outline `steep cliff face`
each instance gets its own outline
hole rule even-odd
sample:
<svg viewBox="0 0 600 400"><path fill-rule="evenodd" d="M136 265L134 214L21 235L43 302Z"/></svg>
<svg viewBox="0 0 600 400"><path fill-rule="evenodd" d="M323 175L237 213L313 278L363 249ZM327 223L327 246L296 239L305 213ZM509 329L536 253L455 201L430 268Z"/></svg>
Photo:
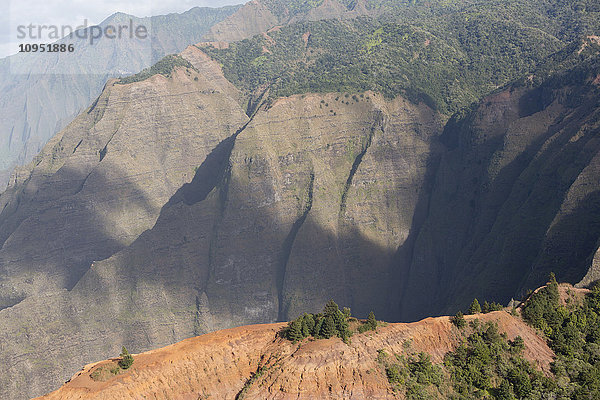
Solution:
<svg viewBox="0 0 600 400"><path fill-rule="evenodd" d="M130 243L145 230L152 227L162 206L176 190L193 176L194 169L219 141L231 135L247 118L233 99L221 90L220 82L189 69L176 71L172 80L159 74L138 84L120 85L111 80L103 93L91 107L50 142L23 175L25 180L10 188L2 197L3 209L1 220L2 297L23 296L55 288L72 288L94 260L106 258ZM218 120L212 115L222 115Z"/></svg>
<svg viewBox="0 0 600 400"><path fill-rule="evenodd" d="M334 296L364 315L373 307L383 316L388 312L389 294L390 263L398 245L408 236L418 198L427 176L433 139L441 130L441 123L433 110L398 98L392 102L370 92L349 101L343 94L293 96L259 108L249 119L243 111L238 91L224 79L219 67L194 46L182 53L194 68L175 68L170 77L157 75L140 82L122 85L112 80L96 103L49 143L37 160L21 173L22 179L2 196L2 300L3 351L9 361L1 370L3 396L35 395L72 373L58 365L78 365L113 353L121 343L147 349L213 330L248 323L283 320L304 310L312 310ZM72 352L70 343L90 343L81 353ZM29 367L35 374L22 375Z"/></svg>
<svg viewBox="0 0 600 400"><path fill-rule="evenodd" d="M135 73L152 64L167 54L182 52L188 45L198 42L210 27L234 13L240 7L234 6L215 9L196 7L184 13L143 18L117 13L103 21L99 26L129 24L130 18L136 26L143 25L148 29L150 37L144 41L127 38L112 40L103 37L93 45L89 45L89 39L74 39L68 42L74 45L75 53L37 54L19 54L0 60L0 109L3 117L0 123L0 193L4 190L14 167L29 163L39 152L51 137L65 127L101 93L107 80L111 77Z"/></svg>
<svg viewBox="0 0 600 400"><path fill-rule="evenodd" d="M151 298L164 298L165 304L177 304L179 335L185 336L245 323L284 320L301 312L318 308L332 296L365 315L373 306L384 315L389 299L375 293L388 293L391 260L397 247L408 235L420 188L423 184L430 154L429 138L440 128L435 116L427 107L413 105L401 99L389 103L372 94L351 105L335 105L337 95L326 96L296 96L278 101L268 109L260 109L242 130L219 144L199 168L193 180L178 191L163 208L156 225L128 248L108 259L95 264L74 290L86 297L97 285L106 288L106 302L121 302L135 287L152 282L145 290ZM137 295L124 307L141 311L143 315L150 316L156 307ZM366 271L360 266L367 262L371 267Z"/></svg>
<svg viewBox="0 0 600 400"><path fill-rule="evenodd" d="M440 317L409 324L392 324L378 328L377 334L356 334L349 345L336 338L296 344L275 337L276 333L285 324L255 325L225 330L189 339L164 348L136 355L134 363L130 370L105 382L94 381L89 377L93 371L111 364L109 360L87 365L58 390L40 398L49 400L166 398L179 399L233 399L244 389L244 399L322 399L359 398L378 399L401 398L391 388L381 364L377 360L381 349L391 354L402 354L423 352L430 353L433 363L440 363L447 352L454 350L460 341L461 334L449 321L448 317ZM497 322L500 330L507 333L509 340L521 335L524 340L526 358L534 362L539 369L548 372L553 353L533 329L504 311L479 316L481 320ZM250 377L260 369L259 377L248 384Z"/></svg>
<svg viewBox="0 0 600 400"><path fill-rule="evenodd" d="M233 14L224 20L214 25L204 37L205 40L213 42L225 41L225 42L241 40L266 31L279 23L279 19L261 2L255 0L247 3Z"/></svg>
<svg viewBox="0 0 600 400"><path fill-rule="evenodd" d="M590 267L588 271L584 277L577 285L579 287L586 287L600 280L600 246L594 254L593 258L590 262Z"/></svg>
<svg viewBox="0 0 600 400"><path fill-rule="evenodd" d="M64 378L56 362L63 357L85 359L112 341L101 333L108 325L90 323L101 320L82 310L100 301L89 298L79 303L67 298L69 292L96 260L104 259L127 246L145 230L153 226L163 206L179 187L192 179L195 169L220 141L230 136L248 120L235 98L237 90L221 77L219 67L192 46L185 54L193 64L194 68L175 68L170 77L156 75L145 81L124 85L111 81L97 102L52 140L37 159L21 172L22 180L2 195L2 287L2 308L10 307L27 297L25 303L0 311L3 329L3 353L22 354L32 349L46 349L48 357L28 357L24 364L14 358L3 364L1 398L24 398L44 391L50 382L56 382ZM104 343L79 356L68 350L67 331L85 340L104 339ZM22 375L23 368L44 371L49 374L29 376ZM97 287L86 295L100 294L105 289ZM49 350L46 340L59 340ZM10 322L14 318L20 319L18 323ZM10 383L11 377L21 376Z"/></svg>
<svg viewBox="0 0 600 400"><path fill-rule="evenodd" d="M489 96L463 116L457 115L443 128L444 118L426 105L371 92L291 95L246 107L247 98L225 78L218 64L195 46L181 53L186 62L143 80L141 74L126 84L110 81L97 101L56 137L29 166L16 172L14 183L0 198L0 356L0 397L20 399L44 393L70 376L80 365L118 353L122 344L138 351L163 346L194 335L238 325L280 321L320 308L330 297L364 317L371 309L386 320L403 320L455 310L475 297L504 302L525 288L537 286L551 269L564 281L595 280L594 255L598 248L598 75L597 57L586 61L587 49L563 75L551 70Z"/></svg>
<svg viewBox="0 0 600 400"><path fill-rule="evenodd" d="M402 280L406 289L403 294L402 306L404 318L416 318L465 306L470 298L486 296L503 303L544 281L552 270L562 279L575 283L586 275L598 246L599 231L598 176L600 117L598 86L594 80L600 71L597 54L590 60L533 88L516 85L486 98L459 123L449 122L441 139L449 148L439 166L429 204L427 220L416 235L415 246L406 253L410 259Z"/></svg>

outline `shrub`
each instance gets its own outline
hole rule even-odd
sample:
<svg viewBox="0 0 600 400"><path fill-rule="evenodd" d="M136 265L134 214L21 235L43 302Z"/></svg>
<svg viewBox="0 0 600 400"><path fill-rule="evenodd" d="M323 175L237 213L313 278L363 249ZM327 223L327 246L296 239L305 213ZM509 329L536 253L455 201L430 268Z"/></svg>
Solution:
<svg viewBox="0 0 600 400"><path fill-rule="evenodd" d="M466 322L463 313L460 311L458 311L452 318L451 316L451 321L457 328L461 329L465 327L466 326Z"/></svg>
<svg viewBox="0 0 600 400"><path fill-rule="evenodd" d="M382 349L378 351L377 362L383 365L388 381L392 386L396 390L404 391L406 399L427 399L432 397L428 395L432 388L441 386L442 381L442 369L438 366L432 364L429 354L421 353L407 356L401 355L397 355L393 358L389 357L385 351Z"/></svg>
<svg viewBox="0 0 600 400"><path fill-rule="evenodd" d="M120 374L121 368L116 364L101 366L97 368L90 374L90 378L95 381L103 382L109 380L114 376Z"/></svg>
<svg viewBox="0 0 600 400"><path fill-rule="evenodd" d="M293 342L296 342L312 335L315 338L329 338L335 336L340 337L345 343L349 343L349 339L352 335L349 325L349 320L357 320L351 316L350 308L344 308L343 313L332 299L324 306L323 313L311 314L306 313L302 316L291 322L280 332L281 336Z"/></svg>
<svg viewBox="0 0 600 400"><path fill-rule="evenodd" d="M469 308L468 313L472 315L475 314L481 313L482 310L480 305L477 299L474 299Z"/></svg>
<svg viewBox="0 0 600 400"><path fill-rule="evenodd" d="M133 363L134 361L133 356L129 353L125 347L126 346L122 346L122 351L120 355L121 359L119 362L119 366L124 369L128 369Z"/></svg>

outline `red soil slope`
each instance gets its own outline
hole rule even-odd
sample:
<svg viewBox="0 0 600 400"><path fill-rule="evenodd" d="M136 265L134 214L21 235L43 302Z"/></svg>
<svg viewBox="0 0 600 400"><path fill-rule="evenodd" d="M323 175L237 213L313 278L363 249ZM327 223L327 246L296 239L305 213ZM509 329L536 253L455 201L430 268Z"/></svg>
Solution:
<svg viewBox="0 0 600 400"><path fill-rule="evenodd" d="M246 389L244 399L382 399L395 397L380 366L376 360L379 348L391 353L400 353L409 351L430 353L434 362L441 362L444 355L456 347L461 335L446 316L409 323L388 324L372 332L354 335L349 346L336 338L304 342L295 344L276 337L276 332L286 324L253 325L220 331L189 339L164 348L136 355L134 364L128 371L103 382L96 382L89 377L97 368L115 363L109 360L87 365L60 389L41 398L48 400L93 399L169 399L193 400L202 399L234 399L254 372L261 368L265 372ZM506 332L510 340L519 334L525 341L525 356L546 372L554 355L542 338L523 322L504 311L476 315L483 321L497 321L500 330ZM467 316L467 320L475 317Z"/></svg>

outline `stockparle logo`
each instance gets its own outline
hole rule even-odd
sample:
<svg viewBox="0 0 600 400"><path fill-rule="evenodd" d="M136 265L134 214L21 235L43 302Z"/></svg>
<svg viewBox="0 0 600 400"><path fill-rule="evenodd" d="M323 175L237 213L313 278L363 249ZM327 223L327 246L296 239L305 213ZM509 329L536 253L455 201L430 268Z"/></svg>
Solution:
<svg viewBox="0 0 600 400"><path fill-rule="evenodd" d="M100 24L90 24L87 18L76 24L26 23L13 21L11 31L12 41L17 51L17 57L10 57L11 73L20 74L105 74L109 71L116 76L126 75L138 72L152 63L151 18L138 18L118 12ZM125 57L104 57L103 54L118 54L124 51L133 51L136 55L135 62L127 62Z"/></svg>
<svg viewBox="0 0 600 400"><path fill-rule="evenodd" d="M88 26L88 21L86 18L82 25L75 27L68 25L41 25L31 23L27 25L20 25L16 26L17 34L16 38L20 41L34 40L36 41L45 39L52 40L58 40L63 38L67 38L71 39L75 37L79 39L85 39L91 45L103 38L110 39L121 39L125 38L142 40L148 38L148 29L144 24L135 23L131 17L126 24L108 24L102 27L98 25Z"/></svg>

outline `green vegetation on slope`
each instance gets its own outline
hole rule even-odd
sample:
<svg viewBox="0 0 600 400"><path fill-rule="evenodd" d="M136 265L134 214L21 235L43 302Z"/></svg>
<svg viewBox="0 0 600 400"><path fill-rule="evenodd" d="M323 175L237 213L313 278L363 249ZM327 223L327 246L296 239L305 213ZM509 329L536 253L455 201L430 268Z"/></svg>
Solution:
<svg viewBox="0 0 600 400"><path fill-rule="evenodd" d="M600 399L600 285L596 285L585 297L581 303L571 299L563 304L560 299L558 284L554 278L549 284L536 292L529 298L523 309L523 318L546 335L549 344L557 356L552 365L552 371L556 378L556 386L555 391L558 399Z"/></svg>
<svg viewBox="0 0 600 400"><path fill-rule="evenodd" d="M478 318L470 322L466 330L462 331L461 343L457 349L446 354L443 364L433 365L427 353L415 353L410 349L411 343L407 341L403 343L403 354L395 354L391 356L383 349L379 350L377 361L381 364L394 391L402 393L406 399L529 399L542 399L545 394L551 393L555 386L552 380L546 377L531 364L523 358L524 342L520 336L511 341L507 339L506 334L499 332L497 324L491 322L481 323Z"/></svg>
<svg viewBox="0 0 600 400"><path fill-rule="evenodd" d="M472 331L459 347L445 356L444 364L450 374L453 387L459 398L464 399L482 398L489 399L541 399L544 393L548 393L553 387L552 381L546 378L521 356L524 346L522 338L517 337L512 341L507 340L506 335L499 332L496 324L489 322L482 324L476 319L469 324Z"/></svg>
<svg viewBox="0 0 600 400"><path fill-rule="evenodd" d="M534 69L546 58L574 40L594 31L600 24L593 17L600 9L594 2L584 0L578 12L558 1L525 0L464 2L451 0L426 3L398 2L396 7L376 18L362 17L346 21L323 21L298 23L270 32L268 37L261 35L233 44L228 49L202 48L221 63L227 78L248 94L268 86L272 97L277 97L309 92L362 92L372 89L389 97L403 95L414 101L422 101L446 114L450 114L479 99L484 95ZM312 2L277 2L280 7L313 7ZM368 2L370 7L377 2Z"/></svg>
<svg viewBox="0 0 600 400"><path fill-rule="evenodd" d="M391 384L394 391L403 392L406 399L421 399L442 398L440 390L444 376L442 366L437 366L432 364L430 357L427 353L409 354L405 355L399 354L395 354L392 358L385 350L379 349L377 361L383 366L389 383ZM410 346L410 342L405 342L406 347Z"/></svg>
<svg viewBox="0 0 600 400"><path fill-rule="evenodd" d="M192 64L179 55L168 55L149 68L147 68L134 75L122 78L116 83L121 84L128 84L145 80L157 74L160 74L166 77L170 77L175 67L183 67L196 70L195 69Z"/></svg>
<svg viewBox="0 0 600 400"><path fill-rule="evenodd" d="M557 281L552 273L549 284L530 295L522 309L522 318L545 338L557 357L551 364L551 375L544 374L522 356L526 345L520 335L509 341L507 335L499 331L497 324L493 322L482 323L478 318L467 323L460 312L450 320L459 328L461 343L456 349L445 355L443 364L433 365L427 354L410 352L410 340L404 343L403 354L390 355L382 348L376 358L393 389L403 394L405 399L453 399L540 400L544 399L567 400L591 400L600 398L600 283L582 297L575 295L574 289L562 288L566 294L561 295Z"/></svg>
<svg viewBox="0 0 600 400"><path fill-rule="evenodd" d="M259 36L233 44L228 49L204 48L206 52L220 62L228 79L248 93L269 85L271 96L277 97L309 92L361 92L373 90L389 97L403 95L416 102L421 101L447 115L478 99L483 95L528 71L544 58L561 47L557 39L545 34L481 16L473 18L462 32L450 24L437 26L437 32L405 23L384 23L364 18L345 22L335 21L324 21L296 24L271 33L272 40Z"/></svg>
<svg viewBox="0 0 600 400"><path fill-rule="evenodd" d="M570 107L577 107L583 102L590 103L590 99L598 98L597 94L598 86L588 84L595 79L600 72L600 42L592 38L586 38L574 42L548 58L533 73L514 82L513 87L522 87L535 88L528 100L529 106L524 111L528 112L537 111L547 106L555 100L558 94L568 89L570 93L563 102ZM570 259L568 258L558 261L558 265L570 263Z"/></svg>
<svg viewBox="0 0 600 400"><path fill-rule="evenodd" d="M540 334L547 338L549 346L556 353L556 358L551 365L553 376L545 377L522 358L523 342L518 336L514 341L507 341L505 335L499 333L496 326L488 323L481 326L477 320L472 321L470 325L474 330L457 350L446 355L445 360L445 368L450 372L454 389L462 398L519 399L566 399L584 400L600 398L600 285L596 285L580 302L574 296L568 296L562 302L558 284L552 274L550 283L532 294L523 307L522 316L526 322L539 330Z"/></svg>
<svg viewBox="0 0 600 400"><path fill-rule="evenodd" d="M310 336L316 339L328 339L332 337L338 337L347 343L354 332L350 327L350 323L354 322L358 323L357 332L363 333L369 330L375 330L378 324L373 312L370 312L366 322L363 323L352 317L350 309L345 307L341 312L338 305L331 299L325 306L322 313L312 314L306 313L298 318L290 322L286 328L281 331L282 336L291 341L296 342Z"/></svg>
<svg viewBox="0 0 600 400"><path fill-rule="evenodd" d="M91 372L90 376L92 380L102 382L106 381L119 374L124 370L126 370L130 368L134 361L133 357L127 350L123 345L120 357L121 359L117 362L112 362L111 364L98 367Z"/></svg>
<svg viewBox="0 0 600 400"><path fill-rule="evenodd" d="M133 357L123 345L122 350L122 351L120 355L121 359L119 362L119 366L123 369L128 369L132 365L134 361Z"/></svg>

